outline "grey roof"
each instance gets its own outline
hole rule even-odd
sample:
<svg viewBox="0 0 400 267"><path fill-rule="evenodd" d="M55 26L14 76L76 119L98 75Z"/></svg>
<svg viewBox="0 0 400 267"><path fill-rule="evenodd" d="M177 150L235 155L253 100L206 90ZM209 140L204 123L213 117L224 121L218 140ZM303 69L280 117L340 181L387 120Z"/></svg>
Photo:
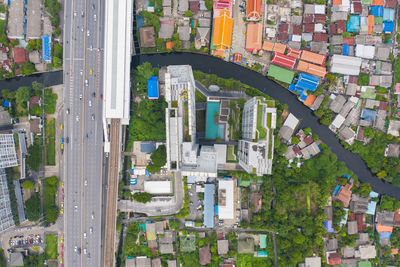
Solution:
<svg viewBox="0 0 400 267"><path fill-rule="evenodd" d="M252 254L254 251L254 239L250 237L246 237L246 238L238 240L238 253L241 254Z"/></svg>
<svg viewBox="0 0 400 267"><path fill-rule="evenodd" d="M229 241L227 240L217 240L218 255L224 255L228 253L229 249Z"/></svg>
<svg viewBox="0 0 400 267"><path fill-rule="evenodd" d="M383 24L375 24L373 27L373 31L376 33L382 33L383 29Z"/></svg>
<svg viewBox="0 0 400 267"><path fill-rule="evenodd" d="M360 246L358 250L355 254L356 257L360 257L362 260L365 259L371 259L376 257L376 249L374 245L366 245L364 246Z"/></svg>
<svg viewBox="0 0 400 267"><path fill-rule="evenodd" d="M331 16L331 22L334 22L342 20L347 20L348 13L346 12L333 12Z"/></svg>
<svg viewBox="0 0 400 267"><path fill-rule="evenodd" d="M171 243L176 242L176 233L173 231L165 231L163 235L165 236L161 237L163 238L159 237L159 241L160 245L162 243Z"/></svg>
<svg viewBox="0 0 400 267"><path fill-rule="evenodd" d="M355 259L343 259L341 262L344 266L349 267L357 267L357 260Z"/></svg>
<svg viewBox="0 0 400 267"><path fill-rule="evenodd" d="M151 259L146 257L137 257L136 260L136 266L145 267L151 267Z"/></svg>
<svg viewBox="0 0 400 267"><path fill-rule="evenodd" d="M336 238L332 239L330 239L326 240L325 245L325 250L328 251L333 251L337 249L338 247L338 242Z"/></svg>
<svg viewBox="0 0 400 267"><path fill-rule="evenodd" d="M343 43L343 36L341 35L334 35L330 37L330 44L333 45L342 45Z"/></svg>
<svg viewBox="0 0 400 267"><path fill-rule="evenodd" d="M167 266L170 267L176 267L177 265L176 260L168 260L167 262Z"/></svg>
<svg viewBox="0 0 400 267"><path fill-rule="evenodd" d="M23 23L24 15L24 1L22 0L12 0L14 1L10 1L10 4L8 8L8 15L7 32L7 36L11 39L18 38L22 39L23 38L24 30L24 21Z"/></svg>
<svg viewBox="0 0 400 267"><path fill-rule="evenodd" d="M170 17L172 14L172 10L171 6L165 6L167 7L163 7L163 15L167 17Z"/></svg>
<svg viewBox="0 0 400 267"><path fill-rule="evenodd" d="M311 42L311 51L313 52L326 54L328 51L328 44L325 42Z"/></svg>
<svg viewBox="0 0 400 267"><path fill-rule="evenodd" d="M340 129L338 133L340 139L350 144L355 137L355 133L350 127L346 127L346 126Z"/></svg>
<svg viewBox="0 0 400 267"><path fill-rule="evenodd" d="M163 234L164 232L164 226L163 222L156 222L155 225L155 230L157 234Z"/></svg>
<svg viewBox="0 0 400 267"><path fill-rule="evenodd" d="M173 249L173 244L171 243L167 243L163 244L160 244L159 246L159 250L160 254L172 254L174 252Z"/></svg>
<svg viewBox="0 0 400 267"><path fill-rule="evenodd" d="M169 0L162 0L162 5L163 7L170 6L171 6L171 2L173 1Z"/></svg>
<svg viewBox="0 0 400 267"><path fill-rule="evenodd" d="M369 238L369 234L367 233L361 233L360 232L358 240L357 238L356 241L356 247L360 246L361 245L365 245L369 243L370 242Z"/></svg>
<svg viewBox="0 0 400 267"><path fill-rule="evenodd" d="M22 253L20 252L11 252L10 254L9 261L9 265L7 266L24 266L23 257Z"/></svg>
<svg viewBox="0 0 400 267"><path fill-rule="evenodd" d="M184 41L188 41L190 40L191 28L188 26L178 26L178 28L177 32L179 36L179 40Z"/></svg>
<svg viewBox="0 0 400 267"><path fill-rule="evenodd" d="M41 0L29 0L31 1L27 1L26 10L27 25L26 30L26 38L29 39L39 39L41 36Z"/></svg>
<svg viewBox="0 0 400 267"><path fill-rule="evenodd" d="M324 212L328 220L331 220L333 217L333 210L332 206L325 206L324 208Z"/></svg>
<svg viewBox="0 0 400 267"><path fill-rule="evenodd" d="M313 14L315 13L315 9L314 5L310 4L306 4L304 5L304 9L303 13L306 14Z"/></svg>
<svg viewBox="0 0 400 267"><path fill-rule="evenodd" d="M380 74L384 74L389 75L392 73L392 63L383 61L381 63L381 67Z"/></svg>
<svg viewBox="0 0 400 267"><path fill-rule="evenodd" d="M291 16L291 22L296 25L298 25L302 24L302 18L303 20L302 16Z"/></svg>
<svg viewBox="0 0 400 267"><path fill-rule="evenodd" d="M377 212L377 217L378 223L382 224L384 226L393 226L394 224L394 212L388 211Z"/></svg>
<svg viewBox="0 0 400 267"><path fill-rule="evenodd" d="M40 55L38 50L35 50L29 53L29 61L35 64L41 63Z"/></svg>
<svg viewBox="0 0 400 267"><path fill-rule="evenodd" d="M354 247L345 247L343 250L343 257L346 258L353 258L355 253L355 251Z"/></svg>
<svg viewBox="0 0 400 267"><path fill-rule="evenodd" d="M161 267L162 266L161 261L161 259L159 258L155 258L157 259L152 259L152 267Z"/></svg>
<svg viewBox="0 0 400 267"><path fill-rule="evenodd" d="M292 129L287 126L282 126L280 130L279 129L279 134L283 140L288 141L290 140L293 134L294 130L295 129Z"/></svg>
<svg viewBox="0 0 400 267"><path fill-rule="evenodd" d="M354 213L359 214L366 213L366 212L368 209L369 198L362 197L357 195L353 194L351 199L350 206L350 210Z"/></svg>
<svg viewBox="0 0 400 267"><path fill-rule="evenodd" d="M197 27L196 38L197 39L201 41L207 42L208 43L210 39L210 28L205 28Z"/></svg>
<svg viewBox="0 0 400 267"><path fill-rule="evenodd" d="M365 108L372 109L373 109L378 106L379 106L379 104L380 102L376 100L370 99L366 99L365 104Z"/></svg>
<svg viewBox="0 0 400 267"><path fill-rule="evenodd" d="M390 134L394 136L394 137L398 137L400 133L400 121L395 120L391 120L389 121L389 125L388 129L387 134Z"/></svg>
<svg viewBox="0 0 400 267"><path fill-rule="evenodd" d="M140 46L143 47L154 47L156 46L155 39L155 33L154 28L153 26L149 26L147 27L143 27L139 29L140 35Z"/></svg>
<svg viewBox="0 0 400 267"><path fill-rule="evenodd" d="M324 99L324 95L319 95L315 100L311 108L311 109L316 110L319 108L322 103Z"/></svg>
<svg viewBox="0 0 400 267"><path fill-rule="evenodd" d="M306 257L305 259L305 263L304 267L321 267L321 257Z"/></svg>
<svg viewBox="0 0 400 267"><path fill-rule="evenodd" d="M291 41L288 42L288 47L296 49L300 49L301 47L301 42Z"/></svg>
<svg viewBox="0 0 400 267"><path fill-rule="evenodd" d="M376 48L376 52L375 57L378 59L383 60L387 60L389 58L390 50L392 50L388 47L379 46Z"/></svg>
<svg viewBox="0 0 400 267"><path fill-rule="evenodd" d="M355 103L352 101L348 100L342 108L339 113L339 114L345 118L353 107L355 106Z"/></svg>
<svg viewBox="0 0 400 267"><path fill-rule="evenodd" d="M357 222L358 221L349 221L347 225L347 233L350 235L356 234L358 233Z"/></svg>
<svg viewBox="0 0 400 267"><path fill-rule="evenodd" d="M388 147L388 157L395 157L399 158L400 154L400 144L389 144Z"/></svg>
<svg viewBox="0 0 400 267"><path fill-rule="evenodd" d="M345 97L341 95L337 95L335 99L331 102L329 107L333 112L338 113L339 113L346 101L346 99Z"/></svg>
<svg viewBox="0 0 400 267"><path fill-rule="evenodd" d="M178 7L178 11L182 13L186 12L187 10L188 12L189 6L189 1L187 0L179 0Z"/></svg>
<svg viewBox="0 0 400 267"><path fill-rule="evenodd" d="M167 39L172 38L174 31L174 21L173 21L166 17L162 17L161 19L160 17L160 29L158 35L159 38L163 39Z"/></svg>
<svg viewBox="0 0 400 267"><path fill-rule="evenodd" d="M392 75L371 75L370 78L370 85L378 85L384 87L389 87L392 85L392 81L393 79Z"/></svg>
<svg viewBox="0 0 400 267"><path fill-rule="evenodd" d="M347 85L346 94L347 95L355 96L354 95L356 94L357 90L361 89L359 88L361 87L356 84L350 83Z"/></svg>
<svg viewBox="0 0 400 267"><path fill-rule="evenodd" d="M199 261L200 265L206 265L211 263L211 256L210 247L208 244L207 246L201 247L199 250Z"/></svg>
<svg viewBox="0 0 400 267"><path fill-rule="evenodd" d="M211 23L211 19L207 18L199 18L198 23L199 23L199 27L210 27Z"/></svg>
<svg viewBox="0 0 400 267"><path fill-rule="evenodd" d="M1 168L0 171L0 232L2 232L8 229L13 226L14 226L13 214L12 213L8 186L7 179L5 169Z"/></svg>

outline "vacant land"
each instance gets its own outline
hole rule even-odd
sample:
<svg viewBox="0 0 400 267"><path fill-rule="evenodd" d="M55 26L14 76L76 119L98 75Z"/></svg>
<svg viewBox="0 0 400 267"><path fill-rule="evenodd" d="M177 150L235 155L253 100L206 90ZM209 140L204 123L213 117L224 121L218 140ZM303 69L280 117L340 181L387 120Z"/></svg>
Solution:
<svg viewBox="0 0 400 267"><path fill-rule="evenodd" d="M55 165L55 119L47 119L46 122L46 147L45 145L46 151L46 165Z"/></svg>
<svg viewBox="0 0 400 267"><path fill-rule="evenodd" d="M58 255L57 251L58 243L58 238L56 234L47 234L46 237L46 244L45 251L46 259L57 259Z"/></svg>

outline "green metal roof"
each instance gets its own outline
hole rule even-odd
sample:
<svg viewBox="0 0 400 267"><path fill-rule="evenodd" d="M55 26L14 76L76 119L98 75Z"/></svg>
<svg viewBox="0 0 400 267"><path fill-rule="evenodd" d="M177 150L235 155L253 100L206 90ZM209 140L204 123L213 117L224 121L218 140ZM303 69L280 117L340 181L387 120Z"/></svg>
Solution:
<svg viewBox="0 0 400 267"><path fill-rule="evenodd" d="M274 65L270 65L270 67L268 71L268 76L269 76L279 81L289 84L291 83L294 77L295 73L292 71L279 67Z"/></svg>
<svg viewBox="0 0 400 267"><path fill-rule="evenodd" d="M265 234L261 234L259 235L260 239L260 248L264 249L265 248L267 247L267 236Z"/></svg>
<svg viewBox="0 0 400 267"><path fill-rule="evenodd" d="M358 262L357 265L359 267L371 267L372 266L371 262L367 261L360 261L362 262Z"/></svg>

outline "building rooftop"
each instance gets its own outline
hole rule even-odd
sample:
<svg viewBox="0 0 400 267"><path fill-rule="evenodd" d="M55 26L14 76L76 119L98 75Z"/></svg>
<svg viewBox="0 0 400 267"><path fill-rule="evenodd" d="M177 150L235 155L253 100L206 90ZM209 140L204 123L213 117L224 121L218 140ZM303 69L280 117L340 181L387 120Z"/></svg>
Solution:
<svg viewBox="0 0 400 267"><path fill-rule="evenodd" d="M31 39L39 39L41 36L41 0L29 0L31 1L27 1L26 10L27 16L26 14L27 19L26 34L26 39L30 40Z"/></svg>
<svg viewBox="0 0 400 267"><path fill-rule="evenodd" d="M142 27L139 29L140 35L140 46L143 47L154 47L156 46L155 39L155 35L154 28L153 26L150 26L146 27Z"/></svg>
<svg viewBox="0 0 400 267"><path fill-rule="evenodd" d="M208 244L207 246L201 247L199 250L199 261L200 265L206 265L211 263L211 256L210 247Z"/></svg>
<svg viewBox="0 0 400 267"><path fill-rule="evenodd" d="M10 1L10 4L8 8L8 16L7 31L7 35L9 39L23 39L25 30L24 29L24 1L22 0L12 0L14 1Z"/></svg>
<svg viewBox="0 0 400 267"><path fill-rule="evenodd" d="M231 179L219 179L218 184L218 217L221 219L234 219L234 193L235 181Z"/></svg>
<svg viewBox="0 0 400 267"><path fill-rule="evenodd" d="M229 249L229 241L227 240L217 240L218 255L226 255L228 253Z"/></svg>
<svg viewBox="0 0 400 267"><path fill-rule="evenodd" d="M262 43L262 33L263 27L262 23L248 23L247 25L246 44L246 48L249 52L250 51L256 50L257 51L261 49ZM258 0L253 0L256 1L260 1ZM248 1L251 2L253 1Z"/></svg>
<svg viewBox="0 0 400 267"><path fill-rule="evenodd" d="M213 228L214 226L214 202L215 196L214 198L215 192L215 185L213 184L205 184L204 189L204 222L205 227L209 228Z"/></svg>

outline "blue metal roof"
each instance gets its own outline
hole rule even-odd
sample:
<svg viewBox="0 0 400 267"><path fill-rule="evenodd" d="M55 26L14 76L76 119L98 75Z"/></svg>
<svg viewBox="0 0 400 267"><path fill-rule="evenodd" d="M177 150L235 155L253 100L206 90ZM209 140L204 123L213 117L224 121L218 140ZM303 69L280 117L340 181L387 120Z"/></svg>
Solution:
<svg viewBox="0 0 400 267"><path fill-rule="evenodd" d="M370 6L371 14L372 15L376 16L377 17L382 17L383 15L383 6Z"/></svg>
<svg viewBox="0 0 400 267"><path fill-rule="evenodd" d="M10 103L5 99L3 101L3 107L10 107Z"/></svg>
<svg viewBox="0 0 400 267"><path fill-rule="evenodd" d="M204 223L205 227L209 228L213 228L214 226L214 209L215 189L215 185L213 184L205 184L204 191Z"/></svg>
<svg viewBox="0 0 400 267"><path fill-rule="evenodd" d="M350 32L354 32L359 30L360 28L360 22L359 15L352 15L346 25L347 31Z"/></svg>
<svg viewBox="0 0 400 267"><path fill-rule="evenodd" d="M361 117L362 119L367 121L370 122L375 120L377 113L375 110L365 109L363 109L361 115Z"/></svg>
<svg viewBox="0 0 400 267"><path fill-rule="evenodd" d="M158 84L158 80L157 76L152 76L147 80L148 94L148 98L151 99L158 99L159 95Z"/></svg>
<svg viewBox="0 0 400 267"><path fill-rule="evenodd" d="M343 48L342 55L344 55L348 56L349 54L350 46L348 45L343 45Z"/></svg>
<svg viewBox="0 0 400 267"><path fill-rule="evenodd" d="M151 153L155 151L156 149L156 144L153 142L147 142L145 143L141 143L141 152L146 153Z"/></svg>
<svg viewBox="0 0 400 267"><path fill-rule="evenodd" d="M42 35L42 55L43 61L47 62L51 62L50 51L50 37L47 35Z"/></svg>
<svg viewBox="0 0 400 267"><path fill-rule="evenodd" d="M314 91L317 89L319 82L319 78L316 77L305 73L300 73L299 77L295 86L296 90L299 91L309 90L310 91Z"/></svg>

